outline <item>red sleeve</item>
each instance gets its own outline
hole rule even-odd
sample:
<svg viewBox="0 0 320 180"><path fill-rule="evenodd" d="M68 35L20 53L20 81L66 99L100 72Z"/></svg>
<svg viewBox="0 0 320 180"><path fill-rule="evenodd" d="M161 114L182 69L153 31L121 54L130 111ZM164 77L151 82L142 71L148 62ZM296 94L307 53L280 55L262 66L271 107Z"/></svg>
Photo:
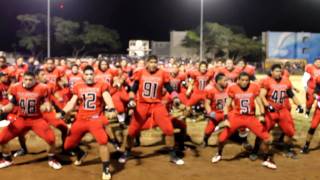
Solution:
<svg viewBox="0 0 320 180"><path fill-rule="evenodd" d="M168 73L169 72L163 71L164 84L165 83L169 83L170 81L170 77Z"/></svg>
<svg viewBox="0 0 320 180"><path fill-rule="evenodd" d="M260 92L260 88L258 84L254 84L255 88L254 91L255 89L254 94L257 96L259 96Z"/></svg>
<svg viewBox="0 0 320 180"><path fill-rule="evenodd" d="M264 78L266 79L261 80L260 86L262 87L260 88L263 88L267 90L269 89L268 82L268 78Z"/></svg>
<svg viewBox="0 0 320 180"><path fill-rule="evenodd" d="M307 64L309 65L306 65L305 70L307 73L312 74L312 70L313 66L311 64Z"/></svg>
<svg viewBox="0 0 320 180"><path fill-rule="evenodd" d="M133 75L133 80L136 81L136 80L139 81L141 76L142 70L138 70L140 71L136 71Z"/></svg>
<svg viewBox="0 0 320 180"><path fill-rule="evenodd" d="M72 90L72 94L77 95L78 95L78 90L79 92L78 88L79 90L78 85L77 83L73 88Z"/></svg>
<svg viewBox="0 0 320 180"><path fill-rule="evenodd" d="M229 97L234 98L235 94L234 85L230 86L227 90L227 93Z"/></svg>
<svg viewBox="0 0 320 180"><path fill-rule="evenodd" d="M102 88L102 92L107 91L109 91L110 87L108 83L103 83Z"/></svg>

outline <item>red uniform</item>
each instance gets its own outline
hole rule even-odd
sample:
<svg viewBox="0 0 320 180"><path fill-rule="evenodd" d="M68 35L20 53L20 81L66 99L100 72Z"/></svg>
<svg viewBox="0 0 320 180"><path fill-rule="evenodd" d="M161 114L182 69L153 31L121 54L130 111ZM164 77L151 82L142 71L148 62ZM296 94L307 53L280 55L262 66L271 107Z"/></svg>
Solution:
<svg viewBox="0 0 320 180"><path fill-rule="evenodd" d="M64 73L57 68L54 69L54 70L50 72L48 71L46 71L46 76L48 84L49 83L56 83L58 78L63 77L64 75Z"/></svg>
<svg viewBox="0 0 320 180"><path fill-rule="evenodd" d="M32 89L27 89L23 87L22 83L19 83L12 86L9 90L9 94L13 96L12 101L17 107L17 117L15 121L11 122L11 124L3 129L3 130L0 134L0 144L5 144L14 138L20 135L24 135L27 131L32 130L49 144L51 145L55 143L55 139L54 132L50 128L48 123L44 120L42 115L40 111L40 105L48 99L48 90L46 86L42 84L36 84Z"/></svg>
<svg viewBox="0 0 320 180"><path fill-rule="evenodd" d="M287 107L286 101L289 97L288 98L287 92L288 90L292 90L292 85L290 81L286 78L283 78L279 81L277 81L271 77L267 77L262 81L261 88L267 89L267 93L266 98L270 105L274 107L276 111L277 112L271 112L267 111L266 114L266 125L265 125L268 131L272 130L275 124L278 123L280 127L287 136L291 137L294 135L295 131L294 126L294 122L290 112Z"/></svg>
<svg viewBox="0 0 320 180"><path fill-rule="evenodd" d="M315 65L311 64L308 64L305 68L305 72L309 73L310 74L310 78L307 85L308 86L307 90L306 99L306 107L307 109L311 109L312 105L314 102L313 92L316 86L316 79L319 75L320 77L320 69L318 69Z"/></svg>
<svg viewBox="0 0 320 180"><path fill-rule="evenodd" d="M100 145L104 145L108 143L108 138L106 133L104 129L104 125L108 124L108 120L103 113L104 106L103 93L108 90L109 86L105 83L96 83L92 85L88 85L84 83L77 83L74 87L73 94L77 96L79 101L79 109L77 113L76 119L72 126L69 134L66 140L64 147L67 150L71 149L77 146L86 132L90 132L95 138Z"/></svg>
<svg viewBox="0 0 320 180"><path fill-rule="evenodd" d="M207 100L208 98L211 102L211 109L214 113L215 111L215 119L213 119L209 120L207 126L205 130L205 134L209 136L214 130L216 125L221 121L223 121L224 118L223 109L225 105L226 100L228 96L226 90L220 90L216 87L214 86L207 94Z"/></svg>
<svg viewBox="0 0 320 180"><path fill-rule="evenodd" d="M319 125L320 121L320 106L319 106L320 104L318 99L317 104L314 114L313 113L313 117L311 123L311 127L312 129L316 129ZM320 86L320 76L316 78L316 86ZM320 93L319 92L315 92L313 93L317 93L318 96L320 96Z"/></svg>
<svg viewBox="0 0 320 180"><path fill-rule="evenodd" d="M231 71L229 70L225 67L221 67L218 71L218 73L222 73L225 74L225 75L230 82L235 82L239 74L239 69L235 68L234 67Z"/></svg>
<svg viewBox="0 0 320 180"><path fill-rule="evenodd" d="M180 97L182 100L182 102L187 101L185 104L188 106L192 106L195 105L201 101L204 101L206 97L206 88L207 86L213 78L214 76L214 72L210 71L207 71L207 72L203 74L198 71L196 71L191 73L190 72L190 77L194 79L195 80L193 92L188 100L184 100L187 98L185 97Z"/></svg>
<svg viewBox="0 0 320 180"><path fill-rule="evenodd" d="M237 76L242 72L247 72L245 73L249 74L250 77L255 77L255 67L250 65L247 65L243 67L238 67L235 69Z"/></svg>
<svg viewBox="0 0 320 180"><path fill-rule="evenodd" d="M231 134L232 135L238 128L249 128L255 135L264 140L268 140L270 136L263 126L255 116L255 104L254 102L256 97L259 96L260 91L260 87L254 83L250 83L248 89L244 90L240 88L239 84L234 84L229 87L227 91L229 97L233 99L234 104L233 109L228 115L228 119L230 124L230 128L226 128L219 136L219 142L225 142Z"/></svg>
<svg viewBox="0 0 320 180"><path fill-rule="evenodd" d="M80 73L75 74L71 73L67 75L68 83L69 83L69 87L72 89L75 84L82 81L82 74Z"/></svg>
<svg viewBox="0 0 320 180"><path fill-rule="evenodd" d="M132 138L139 132L150 117L160 127L165 135L173 135L173 128L171 120L165 105L161 103L162 97L162 89L164 88L164 84L167 83L169 84L169 77L168 73L160 69L155 72L156 73L150 74L145 68L135 73L134 80L138 82L139 86L137 94L137 105L131 121L129 126L128 133Z"/></svg>
<svg viewBox="0 0 320 180"><path fill-rule="evenodd" d="M98 82L102 82L111 84L112 82L113 76L117 75L116 74L116 71L111 69L106 70L108 71L102 72L101 70L97 69L95 72L95 81Z"/></svg>

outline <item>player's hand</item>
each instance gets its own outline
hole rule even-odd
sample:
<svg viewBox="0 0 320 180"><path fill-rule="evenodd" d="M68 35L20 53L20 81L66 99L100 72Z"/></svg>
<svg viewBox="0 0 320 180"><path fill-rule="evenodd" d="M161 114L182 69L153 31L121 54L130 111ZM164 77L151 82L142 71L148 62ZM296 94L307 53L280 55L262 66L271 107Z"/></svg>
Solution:
<svg viewBox="0 0 320 180"><path fill-rule="evenodd" d="M117 114L115 109L113 108L109 108L111 109L106 109L105 114L105 116L109 119L113 119L117 118Z"/></svg>
<svg viewBox="0 0 320 180"><path fill-rule="evenodd" d="M132 116L134 112L134 110L133 109L129 109L128 114L130 116Z"/></svg>
<svg viewBox="0 0 320 180"><path fill-rule="evenodd" d="M265 121L265 119L263 115L260 115L256 118L262 123L266 122Z"/></svg>
<svg viewBox="0 0 320 180"><path fill-rule="evenodd" d="M134 109L136 107L136 103L135 103L134 99L130 99L127 106L129 109Z"/></svg>
<svg viewBox="0 0 320 180"><path fill-rule="evenodd" d="M300 113L300 114L304 112L304 110L302 106L300 105L298 105L296 109L296 112Z"/></svg>
<svg viewBox="0 0 320 180"><path fill-rule="evenodd" d="M207 116L208 117L211 119L216 119L216 113L212 111L208 113Z"/></svg>
<svg viewBox="0 0 320 180"><path fill-rule="evenodd" d="M271 112L275 112L275 108L271 105L268 105L267 108L268 111Z"/></svg>
<svg viewBox="0 0 320 180"><path fill-rule="evenodd" d="M227 127L230 128L231 126L230 125L230 121L229 123L228 119L227 119L223 121L218 125L219 127L219 129Z"/></svg>
<svg viewBox="0 0 320 180"><path fill-rule="evenodd" d="M173 105L175 106L179 106L181 103L179 98L178 97L174 97L173 100Z"/></svg>

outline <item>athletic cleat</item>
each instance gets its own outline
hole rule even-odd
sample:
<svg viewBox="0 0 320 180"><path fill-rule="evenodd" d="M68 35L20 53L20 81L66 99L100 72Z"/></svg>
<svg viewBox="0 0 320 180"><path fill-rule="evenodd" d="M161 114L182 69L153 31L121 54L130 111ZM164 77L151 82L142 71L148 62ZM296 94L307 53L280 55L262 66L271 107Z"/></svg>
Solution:
<svg viewBox="0 0 320 180"><path fill-rule="evenodd" d="M110 180L111 179L111 175L110 170L111 169L107 168L102 172L102 180Z"/></svg>
<svg viewBox="0 0 320 180"><path fill-rule="evenodd" d="M86 157L88 154L87 152L81 152L81 154L77 155L77 158L75 162L74 161L74 165L79 166L83 163L83 161Z"/></svg>
<svg viewBox="0 0 320 180"><path fill-rule="evenodd" d="M277 167L275 163L270 160L267 160L263 162L262 165L263 166L270 169L275 169L273 170L277 169Z"/></svg>
<svg viewBox="0 0 320 180"><path fill-rule="evenodd" d="M303 154L308 154L310 150L309 151L309 147L305 145L305 147L304 145L300 152Z"/></svg>
<svg viewBox="0 0 320 180"><path fill-rule="evenodd" d="M125 151L118 160L119 163L124 163L128 160L131 155L132 154L128 151Z"/></svg>
<svg viewBox="0 0 320 180"><path fill-rule="evenodd" d="M183 159L178 157L179 156L173 155L171 155L170 158L170 162L171 162L177 165L184 165L184 163L185 163Z"/></svg>
<svg viewBox="0 0 320 180"><path fill-rule="evenodd" d="M14 157L23 156L27 154L24 149L20 149L14 153L13 156Z"/></svg>
<svg viewBox="0 0 320 180"><path fill-rule="evenodd" d="M289 151L286 153L286 157L289 158L293 159L297 159L297 156L295 152L293 151Z"/></svg>
<svg viewBox="0 0 320 180"><path fill-rule="evenodd" d="M258 155L254 153L253 153L249 155L249 159L252 161L256 161L258 159Z"/></svg>
<svg viewBox="0 0 320 180"><path fill-rule="evenodd" d="M62 166L58 161L54 160L49 160L48 163L49 166L55 170L58 170L62 168Z"/></svg>
<svg viewBox="0 0 320 180"><path fill-rule="evenodd" d="M216 163L220 161L222 158L222 156L218 154L216 154L211 160L212 163Z"/></svg>
<svg viewBox="0 0 320 180"><path fill-rule="evenodd" d="M5 168L6 168L12 165L12 161L2 160L0 160L0 169Z"/></svg>

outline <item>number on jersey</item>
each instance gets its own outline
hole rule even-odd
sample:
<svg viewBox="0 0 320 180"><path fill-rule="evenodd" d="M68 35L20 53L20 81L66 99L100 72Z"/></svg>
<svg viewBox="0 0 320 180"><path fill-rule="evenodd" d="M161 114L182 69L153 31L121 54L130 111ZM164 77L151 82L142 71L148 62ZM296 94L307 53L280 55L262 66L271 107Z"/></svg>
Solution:
<svg viewBox="0 0 320 180"><path fill-rule="evenodd" d="M94 93L86 93L84 94L83 95L83 101L84 101L83 103L84 109L89 110L95 110L96 108L96 94Z"/></svg>
<svg viewBox="0 0 320 180"><path fill-rule="evenodd" d="M156 82L144 82L143 89L143 97L150 98L155 98L157 97L158 83Z"/></svg>
<svg viewBox="0 0 320 180"><path fill-rule="evenodd" d="M249 114L250 112L250 100L248 99L240 99L240 114Z"/></svg>
<svg viewBox="0 0 320 180"><path fill-rule="evenodd" d="M27 114L31 114L36 113L36 100L34 99L22 99L19 101L19 105L22 110L23 108L24 113Z"/></svg>
<svg viewBox="0 0 320 180"><path fill-rule="evenodd" d="M284 102L285 94L286 96L286 91L274 90L271 96L271 99L276 103L282 103Z"/></svg>

